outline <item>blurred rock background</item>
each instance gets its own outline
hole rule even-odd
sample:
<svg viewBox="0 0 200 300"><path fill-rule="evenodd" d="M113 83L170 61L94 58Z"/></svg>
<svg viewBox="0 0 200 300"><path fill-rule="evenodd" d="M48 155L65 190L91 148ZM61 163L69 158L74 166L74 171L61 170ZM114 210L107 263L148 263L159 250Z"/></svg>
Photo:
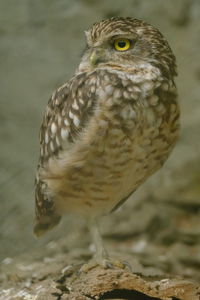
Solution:
<svg viewBox="0 0 200 300"><path fill-rule="evenodd" d="M162 265L170 257L172 265L174 258L185 266L185 271L190 277L191 267L197 274L200 267L200 0L103 0L99 1L87 0L41 0L0 0L0 199L1 203L0 210L0 258L4 261L8 258L39 247L44 248L46 244L51 246L54 241L62 238L68 241L65 247L74 247L81 244L79 238L85 231L84 221L69 216L65 217L61 225L42 240L36 240L31 232L34 219L34 177L39 149L38 133L45 106L54 89L71 77L79 62L85 43L84 33L93 23L112 16L130 16L143 19L159 28L169 42L177 58L179 74L177 79L182 113L182 130L180 139L172 155L163 168L139 189L124 206L110 217L103 219L102 228L104 235L114 243L120 240L122 249L127 249L148 263L150 256L153 262L159 258Z"/></svg>

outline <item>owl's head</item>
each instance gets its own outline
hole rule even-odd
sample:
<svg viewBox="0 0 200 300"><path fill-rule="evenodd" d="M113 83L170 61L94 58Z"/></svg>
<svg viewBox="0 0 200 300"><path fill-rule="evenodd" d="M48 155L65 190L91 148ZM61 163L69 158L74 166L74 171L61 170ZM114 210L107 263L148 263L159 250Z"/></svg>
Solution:
<svg viewBox="0 0 200 300"><path fill-rule="evenodd" d="M131 68L136 68L142 66L146 63L151 64L158 67L165 77L171 77L176 76L176 67L175 58L166 40L159 31L158 29L143 21L131 18L111 18L94 24L90 30L86 31L87 45L78 71L90 71L99 68L110 68L127 72L131 72Z"/></svg>

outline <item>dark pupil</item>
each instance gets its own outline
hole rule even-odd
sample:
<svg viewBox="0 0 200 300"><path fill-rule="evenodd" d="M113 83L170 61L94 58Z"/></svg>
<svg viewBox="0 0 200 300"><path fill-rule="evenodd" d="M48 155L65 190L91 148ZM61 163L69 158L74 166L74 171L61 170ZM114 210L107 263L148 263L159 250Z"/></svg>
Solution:
<svg viewBox="0 0 200 300"><path fill-rule="evenodd" d="M120 41L119 40L118 45L120 48L124 48L126 46L126 42L122 41Z"/></svg>

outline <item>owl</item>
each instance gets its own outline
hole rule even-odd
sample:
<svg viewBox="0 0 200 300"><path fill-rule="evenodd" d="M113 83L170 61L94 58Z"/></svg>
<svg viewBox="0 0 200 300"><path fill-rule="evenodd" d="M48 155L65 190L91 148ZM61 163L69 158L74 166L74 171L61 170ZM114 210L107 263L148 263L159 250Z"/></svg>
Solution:
<svg viewBox="0 0 200 300"><path fill-rule="evenodd" d="M78 68L72 78L54 92L48 103L44 116L40 132L40 155L36 179L36 220L34 231L38 237L58 224L63 214L70 213L85 217L90 225L96 248L96 255L103 256L105 253L98 230L95 224L100 217L113 211L118 207L151 175L156 171L161 168L171 152L177 140L179 132L179 107L177 101L177 93L174 78L177 74L175 57L168 43L159 30L144 21L131 18L118 17L104 20L93 25L86 33L87 45Z"/></svg>

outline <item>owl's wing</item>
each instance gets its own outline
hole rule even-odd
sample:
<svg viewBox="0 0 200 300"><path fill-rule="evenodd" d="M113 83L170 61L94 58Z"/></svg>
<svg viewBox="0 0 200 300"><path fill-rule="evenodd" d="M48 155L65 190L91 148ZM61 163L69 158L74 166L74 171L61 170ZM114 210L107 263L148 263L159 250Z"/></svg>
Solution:
<svg viewBox="0 0 200 300"><path fill-rule="evenodd" d="M60 216L55 213L54 206L54 202L47 193L47 187L40 177L40 169L43 168L50 158L57 157L62 150L66 150L73 147L74 142L78 137L81 131L84 129L87 122L92 114L95 103L96 80L94 80L95 73L88 76L83 73L74 77L68 82L62 86L53 94L48 103L40 131L40 155L38 167L38 172L36 178L35 189L36 211L36 224L34 228L35 234L39 236L56 225L60 220Z"/></svg>

